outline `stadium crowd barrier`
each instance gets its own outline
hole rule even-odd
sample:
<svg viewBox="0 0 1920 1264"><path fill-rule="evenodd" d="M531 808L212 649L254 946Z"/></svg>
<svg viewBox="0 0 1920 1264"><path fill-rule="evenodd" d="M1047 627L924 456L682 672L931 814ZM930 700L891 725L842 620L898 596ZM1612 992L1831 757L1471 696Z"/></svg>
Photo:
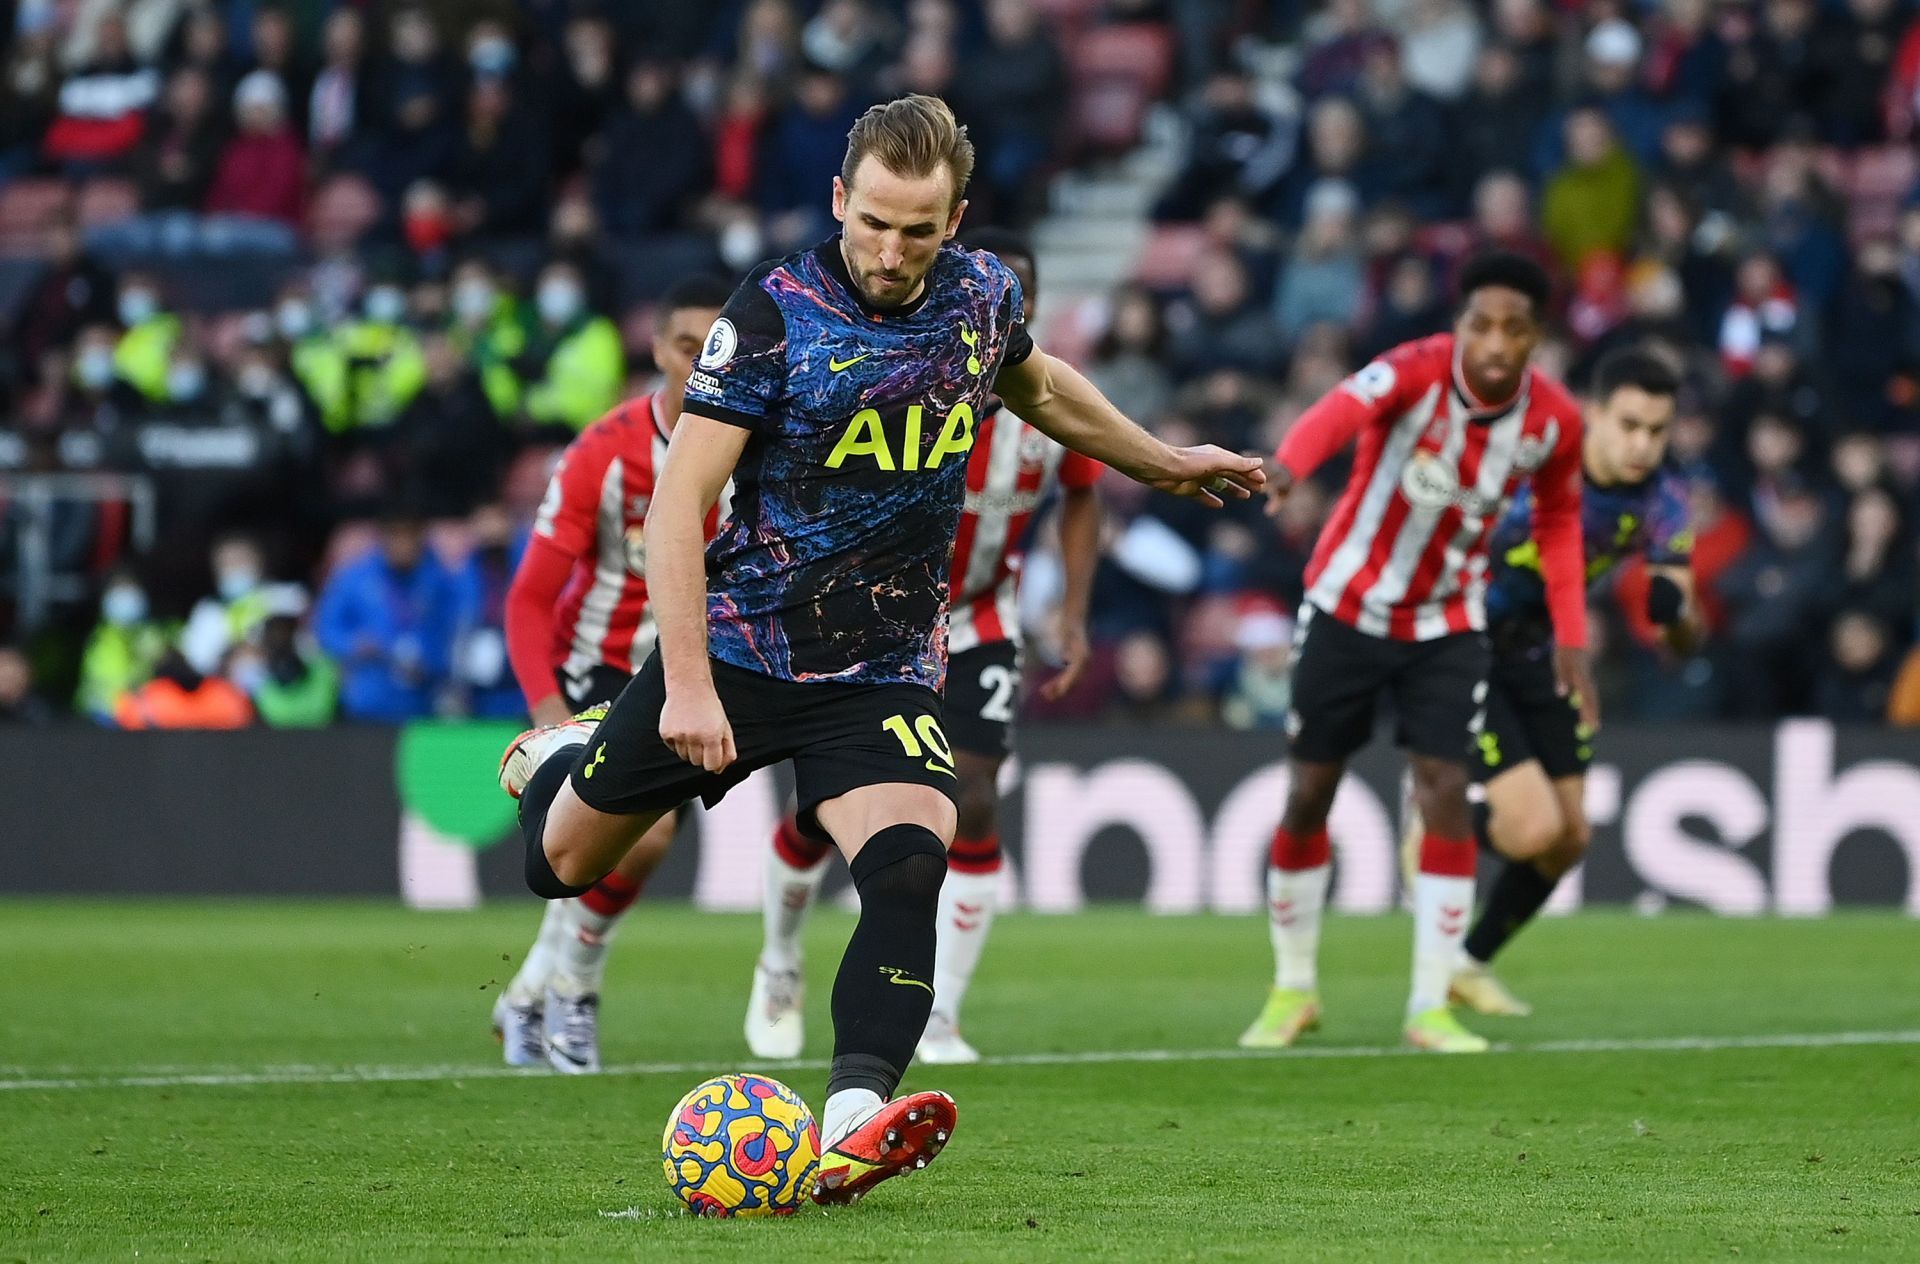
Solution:
<svg viewBox="0 0 1920 1264"><path fill-rule="evenodd" d="M420 724L404 730L347 727L304 732L130 734L84 728L0 733L0 759L16 789L0 797L0 834L10 842L0 893L395 895L418 907L466 907L485 899L525 899L512 803L492 783L498 755L513 726ZM1703 908L1722 915L1819 915L1841 905L1895 906L1920 917L1920 734L1796 720L1770 727L1608 726L1587 789L1595 843L1586 864L1557 890L1550 910L1567 912L1589 904ZM1285 789L1284 738L1264 732L1031 727L1022 734L1022 757L1006 770L1003 836L1012 858L1005 877L1010 905L1061 914L1095 901L1136 902L1163 913L1253 913L1261 906L1260 872ZM758 773L711 812L694 812L649 892L718 909L757 909L762 853L786 798L784 768ZM1333 806L1334 906L1355 914L1397 908L1400 760L1379 748L1359 759ZM842 873L829 888L848 899Z"/></svg>

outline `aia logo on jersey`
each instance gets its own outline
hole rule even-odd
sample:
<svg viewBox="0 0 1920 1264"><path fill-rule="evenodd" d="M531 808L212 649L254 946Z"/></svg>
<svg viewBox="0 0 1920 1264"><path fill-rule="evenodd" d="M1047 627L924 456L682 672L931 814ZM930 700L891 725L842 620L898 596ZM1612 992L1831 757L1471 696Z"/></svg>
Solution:
<svg viewBox="0 0 1920 1264"><path fill-rule="evenodd" d="M948 456L967 454L975 444L975 418L969 403L961 402L954 405L936 431L928 422L923 405L909 405L903 417L890 424L877 409L865 408L854 415L824 463L827 469L839 469L850 459L865 458L881 471L937 471Z"/></svg>
<svg viewBox="0 0 1920 1264"><path fill-rule="evenodd" d="M1485 517L1499 509L1499 502L1471 488L1461 488L1456 470L1428 453L1421 451L1405 464L1400 481L1402 493L1411 504L1420 509L1431 511L1440 511L1452 506L1473 517Z"/></svg>

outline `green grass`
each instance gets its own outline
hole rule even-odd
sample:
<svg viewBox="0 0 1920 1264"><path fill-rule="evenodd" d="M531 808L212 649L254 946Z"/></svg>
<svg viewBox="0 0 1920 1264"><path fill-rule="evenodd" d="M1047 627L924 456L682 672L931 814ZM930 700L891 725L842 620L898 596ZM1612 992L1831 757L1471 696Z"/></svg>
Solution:
<svg viewBox="0 0 1920 1264"><path fill-rule="evenodd" d="M1539 1007L1535 1019L1480 1025L1520 1050L1467 1059L1343 1056L991 1066L912 1074L910 1083L953 1091L963 1112L954 1147L926 1174L885 1187L856 1209L777 1222L713 1223L676 1215L656 1150L667 1110L700 1073L631 1072L594 1079L481 1075L397 1082L125 1085L0 1090L0 1260L932 1260L1920 1258L1920 1045L1527 1052L1543 1042L1920 1030L1920 924L1877 914L1797 923L1588 915L1529 931L1506 973ZM0 1081L311 1067L496 1067L486 1010L534 927L530 906L431 915L366 904L0 902ZM968 1034L990 1053L1226 1049L1260 1003L1269 966L1260 922L1102 911L1071 918L1003 918L969 1006ZM604 1052L615 1064L684 1063L720 1072L745 1062L737 1029L759 921L643 907L625 930L608 983ZM1324 1047L1393 1046L1410 933L1403 918L1334 921L1326 935ZM850 923L827 913L814 926L813 1050L826 1053L828 969ZM785 1076L817 1103L823 1072L798 1068Z"/></svg>

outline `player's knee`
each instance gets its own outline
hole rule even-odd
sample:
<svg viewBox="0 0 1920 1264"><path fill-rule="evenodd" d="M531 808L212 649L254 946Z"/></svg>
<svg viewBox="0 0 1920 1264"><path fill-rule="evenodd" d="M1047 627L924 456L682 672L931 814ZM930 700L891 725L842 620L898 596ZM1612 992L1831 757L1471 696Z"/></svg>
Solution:
<svg viewBox="0 0 1920 1264"><path fill-rule="evenodd" d="M1543 868L1557 876L1562 876L1581 862L1590 846L1591 830L1585 819L1576 819L1566 823L1541 858Z"/></svg>
<svg viewBox="0 0 1920 1264"><path fill-rule="evenodd" d="M543 845L552 874L568 887L579 888L589 887L605 875L593 858L577 848L570 848L561 840L550 839ZM544 898L560 898L553 895Z"/></svg>
<svg viewBox="0 0 1920 1264"><path fill-rule="evenodd" d="M1493 819L1493 836L1498 848L1508 859L1524 862L1540 861L1552 854L1562 838L1564 826L1557 813L1508 811L1503 813L1496 812Z"/></svg>
<svg viewBox="0 0 1920 1264"><path fill-rule="evenodd" d="M897 907L923 907L930 911L935 909L947 870L946 848L939 837L925 826L899 823L880 830L868 838L848 866L864 907L876 901Z"/></svg>
<svg viewBox="0 0 1920 1264"><path fill-rule="evenodd" d="M956 833L958 837L973 838L985 837L997 833L998 801L997 789L991 784L984 785L974 781L966 781L961 784L956 806Z"/></svg>

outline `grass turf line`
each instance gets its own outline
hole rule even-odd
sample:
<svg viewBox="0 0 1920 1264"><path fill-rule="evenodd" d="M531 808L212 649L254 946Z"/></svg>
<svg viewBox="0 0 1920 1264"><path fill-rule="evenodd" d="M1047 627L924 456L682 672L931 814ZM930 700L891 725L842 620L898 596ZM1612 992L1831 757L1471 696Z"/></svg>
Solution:
<svg viewBox="0 0 1920 1264"><path fill-rule="evenodd" d="M855 1210L774 1224L716 1224L680 1218L659 1174L657 1140L668 1108L695 1077L473 1079L426 1082L0 1092L0 1259L374 1260L651 1258L812 1260L1426 1258L1491 1259L1904 1257L1920 1247L1920 1047L1860 1047L1511 1054L1490 1059L1310 1059L916 1069L909 1083L954 1091L963 1113L954 1148L927 1174L889 1185ZM435 916L358 903L0 903L0 1074L12 1078L278 1066L442 1066L491 1060L485 1011L535 927L531 905ZM1542 1012L1525 1022L1477 1021L1490 1036L1532 1043L1920 1029L1913 921L1869 914L1802 923L1588 915L1531 929L1505 972ZM1264 929L1256 919L1160 918L1106 909L1073 918L1007 917L997 928L967 1013L968 1036L994 1054L1227 1047L1258 1006L1269 972ZM738 1028L759 922L642 906L621 935L606 992L605 1055L617 1063L744 1064ZM1323 964L1327 1047L1392 1043L1403 1001L1409 930L1403 918L1333 921ZM826 1053L829 973L849 920L824 912L812 932L811 1054ZM815 1100L824 1075L804 1069L786 1077Z"/></svg>

